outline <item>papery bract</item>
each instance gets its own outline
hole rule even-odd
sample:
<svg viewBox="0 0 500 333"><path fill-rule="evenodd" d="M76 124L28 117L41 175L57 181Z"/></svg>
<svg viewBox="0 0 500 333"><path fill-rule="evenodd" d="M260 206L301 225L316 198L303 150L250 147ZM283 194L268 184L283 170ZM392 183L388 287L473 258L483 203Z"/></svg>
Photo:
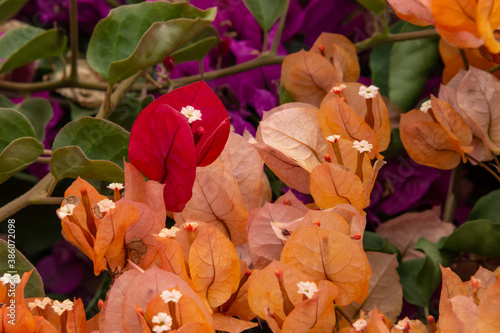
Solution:
<svg viewBox="0 0 500 333"><path fill-rule="evenodd" d="M167 210L178 212L182 210L186 202L190 199L192 187L194 182L196 166L205 166L211 164L219 155L223 149L229 134L229 117L222 103L209 87L203 82L198 82L175 90L159 98L146 107L137 118L131 131L129 150L130 161L148 178L166 184L164 191L164 199ZM201 118L194 121L182 113L183 108L191 107L201 112Z"/></svg>
<svg viewBox="0 0 500 333"><path fill-rule="evenodd" d="M193 288L200 296L205 298L212 308L218 307L227 301L233 293L237 291L240 279L239 278L240 268L238 255L232 243L216 228L207 228L204 232L200 233L190 247L189 264Z"/></svg>
<svg viewBox="0 0 500 333"><path fill-rule="evenodd" d="M413 24L423 26L430 25L434 25L434 18L432 17L432 13L430 9L430 0L387 0L396 13L401 19L409 22Z"/></svg>
<svg viewBox="0 0 500 333"><path fill-rule="evenodd" d="M377 229L377 234L388 239L401 250L403 260L421 258L425 255L421 252L413 249L419 238L423 237L432 242L436 242L442 237L447 236L453 232L454 226L449 223L442 222L436 212L429 210L421 212L411 212L403 214L380 225Z"/></svg>
<svg viewBox="0 0 500 333"><path fill-rule="evenodd" d="M327 279L333 282L339 289L339 295L335 302L340 305L345 305L354 301L361 302L365 299L368 293L371 270L366 255L355 243L350 237L340 232L319 228L315 226L302 228L299 232L292 234L286 243L283 249L280 260L287 264L308 274L315 280Z"/></svg>
<svg viewBox="0 0 500 333"><path fill-rule="evenodd" d="M225 235L237 246L244 244L246 241L246 225L248 217L248 213L246 209L236 181L235 180L230 165L226 165L222 161L218 160L209 166L204 168L198 168L196 179L193 189L193 196L187 203L185 209L180 213L174 214L174 218L179 226L188 221L202 221L216 227Z"/></svg>
<svg viewBox="0 0 500 333"><path fill-rule="evenodd" d="M278 221L287 224L304 216L305 212L295 207L290 206L277 203L267 203L262 207L254 209L250 212L247 228L248 245L252 262L257 269L261 269L265 267L274 260L278 260L280 256L283 245L283 241L277 236L271 225L272 221Z"/></svg>

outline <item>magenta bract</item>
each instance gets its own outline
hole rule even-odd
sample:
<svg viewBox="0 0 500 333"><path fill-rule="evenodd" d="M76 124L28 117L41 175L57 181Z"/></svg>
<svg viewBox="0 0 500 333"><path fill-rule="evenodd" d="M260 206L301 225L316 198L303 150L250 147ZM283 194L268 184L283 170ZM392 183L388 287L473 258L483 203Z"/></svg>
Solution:
<svg viewBox="0 0 500 333"><path fill-rule="evenodd" d="M200 81L175 90L159 98L146 107L137 118L131 131L129 147L129 154L130 162L135 166L148 178L165 184L164 195L165 205L168 211L180 212L191 197L196 173L196 167L209 165L220 155L228 138L230 127L228 114L222 103L213 91L204 82ZM182 109L189 106L201 112L201 119L189 123L188 117L181 113Z"/></svg>

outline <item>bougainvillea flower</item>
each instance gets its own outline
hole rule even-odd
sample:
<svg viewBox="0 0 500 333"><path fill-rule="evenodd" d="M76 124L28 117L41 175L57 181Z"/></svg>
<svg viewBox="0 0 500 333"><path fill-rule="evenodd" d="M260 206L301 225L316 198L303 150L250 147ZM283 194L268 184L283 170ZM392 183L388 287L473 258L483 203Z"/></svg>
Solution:
<svg viewBox="0 0 500 333"><path fill-rule="evenodd" d="M473 150L472 145L472 131L467 125L453 106L448 103L431 95L431 107L427 112L417 109L415 109L401 116L400 129L401 140L410 157L418 163L425 165L442 169L451 169L457 166L461 161L466 161L465 154L469 153Z"/></svg>
<svg viewBox="0 0 500 333"><path fill-rule="evenodd" d="M126 266L128 251L125 238L128 229L140 219L140 211L129 201L121 201L116 203L115 207L106 212L101 211L97 203L108 199L101 195L85 180L79 178L65 191L65 199L57 213L61 219L64 237L88 256L94 263L94 272L96 276L103 270L121 271Z"/></svg>
<svg viewBox="0 0 500 333"><path fill-rule="evenodd" d="M202 81L177 89L157 99L142 111L138 117L131 131L129 150L129 156L131 163L139 169L149 179L158 181L166 185L164 189L164 199L166 208L171 211L180 212L191 197L196 171L196 166L206 166L212 163L221 153L225 145L230 131L229 116L222 103L213 91Z"/></svg>

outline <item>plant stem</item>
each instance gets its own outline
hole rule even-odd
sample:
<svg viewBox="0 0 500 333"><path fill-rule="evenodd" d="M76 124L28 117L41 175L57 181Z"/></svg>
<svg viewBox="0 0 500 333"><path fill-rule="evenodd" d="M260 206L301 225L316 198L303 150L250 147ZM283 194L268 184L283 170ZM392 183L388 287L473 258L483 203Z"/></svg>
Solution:
<svg viewBox="0 0 500 333"><path fill-rule="evenodd" d="M443 215L443 222L453 222L456 209L457 205L457 199L459 186L461 178L462 164L460 164L455 168L453 169L451 174L447 197L444 208Z"/></svg>
<svg viewBox="0 0 500 333"><path fill-rule="evenodd" d="M48 197L42 196L40 197L36 197L30 200L30 204L39 205L43 205L47 204L52 205L59 205L63 202L64 198L65 197Z"/></svg>
<svg viewBox="0 0 500 333"><path fill-rule="evenodd" d="M471 156L467 154L466 153L466 157L474 162L486 170L491 174L500 182L500 176L493 171L492 169L482 162L479 161Z"/></svg>
<svg viewBox="0 0 500 333"><path fill-rule="evenodd" d="M336 310L348 321L351 326L353 325L353 321L352 320L342 309L338 304L336 304L334 305L335 309Z"/></svg>
<svg viewBox="0 0 500 333"><path fill-rule="evenodd" d="M70 35L71 41L70 39L71 55L71 66L70 79L74 81L78 81L78 72L77 63L79 51L78 46L79 41L78 36L78 27L77 4L77 0L70 0Z"/></svg>
<svg viewBox="0 0 500 333"><path fill-rule="evenodd" d="M86 314L87 313L91 312L90 311L95 305L99 300L103 289L104 289L105 285L110 282L109 279L109 275L104 275L93 297L90 301L85 309Z"/></svg>
<svg viewBox="0 0 500 333"><path fill-rule="evenodd" d="M51 157L44 156L40 156L36 159L35 163L47 164L51 163L50 162Z"/></svg>
<svg viewBox="0 0 500 333"><path fill-rule="evenodd" d="M285 6L285 9L280 19L276 33L273 40L273 43L269 52L272 55L276 55L278 49L282 34L286 21L289 6L290 0L288 0Z"/></svg>
<svg viewBox="0 0 500 333"><path fill-rule="evenodd" d="M469 62L466 54L464 49L460 48L459 50L461 58L462 58L462 61L466 70L469 70Z"/></svg>
<svg viewBox="0 0 500 333"><path fill-rule="evenodd" d="M2 221L30 204L32 200L36 201L36 198L46 196L47 190L51 185L55 179L53 175L50 173L43 178L32 188L27 192L7 204L0 209L0 221Z"/></svg>
<svg viewBox="0 0 500 333"><path fill-rule="evenodd" d="M394 34L390 34L387 36L380 34L373 36L363 41L359 42L355 44L357 51L360 52L370 49L377 46L390 43L423 38L430 38L439 36L434 28L430 30L424 30L405 33Z"/></svg>
<svg viewBox="0 0 500 333"><path fill-rule="evenodd" d="M498 70L500 70L500 64L494 66L487 71L490 73L492 73Z"/></svg>
<svg viewBox="0 0 500 333"><path fill-rule="evenodd" d="M263 31L263 44L261 53L264 54L267 52L268 48L268 33L267 31Z"/></svg>
<svg viewBox="0 0 500 333"><path fill-rule="evenodd" d="M387 17L387 12L384 10L382 13L382 30L381 34L386 37L390 35L388 28Z"/></svg>

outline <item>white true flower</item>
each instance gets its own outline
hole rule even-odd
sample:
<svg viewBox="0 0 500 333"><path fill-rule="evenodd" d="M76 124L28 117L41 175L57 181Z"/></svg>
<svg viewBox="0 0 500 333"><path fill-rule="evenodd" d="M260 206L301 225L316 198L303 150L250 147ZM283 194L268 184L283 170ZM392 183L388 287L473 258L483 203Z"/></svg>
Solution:
<svg viewBox="0 0 500 333"><path fill-rule="evenodd" d="M318 293L318 289L317 286L314 282L308 281L302 281L298 283L297 282L298 289L299 287L298 293L306 295L307 298L312 298L317 291Z"/></svg>
<svg viewBox="0 0 500 333"><path fill-rule="evenodd" d="M367 327L367 321L365 319L361 318L359 319L353 323L353 329L354 327L356 331L362 331L366 329Z"/></svg>
<svg viewBox="0 0 500 333"><path fill-rule="evenodd" d="M176 234L179 230L180 229L174 226L171 228L163 228L158 235L159 237L166 238L174 238Z"/></svg>
<svg viewBox="0 0 500 333"><path fill-rule="evenodd" d="M432 106L431 105L431 100L428 100L423 103L422 104L420 107L420 111L423 111L421 112L427 113Z"/></svg>
<svg viewBox="0 0 500 333"><path fill-rule="evenodd" d="M332 87L331 92L333 92L337 94L341 93L347 86L344 84L340 84L342 85Z"/></svg>
<svg viewBox="0 0 500 333"><path fill-rule="evenodd" d="M182 106L181 113L188 118L188 121L190 124L194 122L195 121L200 120L202 119L202 115L201 111L196 109L192 106L188 105L189 106L183 107Z"/></svg>
<svg viewBox="0 0 500 333"><path fill-rule="evenodd" d="M393 327L401 330L409 330L411 328L411 324L407 316L402 320L398 321L398 323Z"/></svg>
<svg viewBox="0 0 500 333"><path fill-rule="evenodd" d="M32 310L37 307L42 308L40 309L45 309L46 305L51 303L51 299L47 297L46 297L42 299L42 300L38 298L33 301L35 302L31 302L27 304L31 311Z"/></svg>
<svg viewBox="0 0 500 333"><path fill-rule="evenodd" d="M167 314L163 312L159 312L155 317L154 315L151 322L158 325L153 326L152 330L157 333L165 332L171 330L172 324L172 317Z"/></svg>
<svg viewBox="0 0 500 333"><path fill-rule="evenodd" d="M166 290L162 292L160 296L164 301L165 303L172 302L178 303L180 298L182 297L182 293L179 291L175 289L171 290L173 291Z"/></svg>
<svg viewBox="0 0 500 333"><path fill-rule="evenodd" d="M73 211L76 206L73 204L67 204L62 207L61 207L57 213L60 218L63 219L67 216L69 216L73 214Z"/></svg>
<svg viewBox="0 0 500 333"><path fill-rule="evenodd" d="M331 143L335 143L339 141L341 137L341 135L332 135L325 138Z"/></svg>
<svg viewBox="0 0 500 333"><path fill-rule="evenodd" d="M188 223L184 223L183 225L186 230L190 232L193 232L198 228L199 224L198 222L186 222Z"/></svg>
<svg viewBox="0 0 500 333"><path fill-rule="evenodd" d="M378 94L379 88L373 85L368 86L370 87L361 86L359 90L359 95L365 99L369 99L373 98Z"/></svg>
<svg viewBox="0 0 500 333"><path fill-rule="evenodd" d="M368 152L370 152L373 147L373 145L367 142L369 141L365 140L362 140L360 141L354 141L353 144L353 148L357 149L359 153Z"/></svg>
<svg viewBox="0 0 500 333"><path fill-rule="evenodd" d="M102 213L108 213L110 210L115 208L116 207L115 203L111 200L107 199L103 199L97 203L98 208L99 206L99 211Z"/></svg>
<svg viewBox="0 0 500 333"><path fill-rule="evenodd" d="M111 183L106 187L113 190L120 190L124 189L124 185L121 183Z"/></svg>
<svg viewBox="0 0 500 333"><path fill-rule="evenodd" d="M0 279L0 280L2 283L2 285L11 284L12 284L16 285L20 283L21 279L19 275L19 274L12 275L8 273L5 273Z"/></svg>
<svg viewBox="0 0 500 333"><path fill-rule="evenodd" d="M52 308L56 314L57 314L60 316L66 311L70 311L72 310L74 305L73 302L68 299L67 299L62 302L60 302L56 300L53 303Z"/></svg>

